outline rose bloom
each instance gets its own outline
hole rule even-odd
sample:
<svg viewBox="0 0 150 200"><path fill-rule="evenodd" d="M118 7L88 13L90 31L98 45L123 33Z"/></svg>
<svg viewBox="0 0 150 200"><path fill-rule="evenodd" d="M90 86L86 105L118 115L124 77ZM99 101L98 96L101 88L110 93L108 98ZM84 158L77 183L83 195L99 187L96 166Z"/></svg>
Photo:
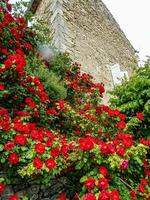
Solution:
<svg viewBox="0 0 150 200"><path fill-rule="evenodd" d="M8 50L6 49L1 49L1 51L3 54L7 54L8 52Z"/></svg>
<svg viewBox="0 0 150 200"><path fill-rule="evenodd" d="M46 145L49 147L53 145L53 141L50 139L49 138L46 142Z"/></svg>
<svg viewBox="0 0 150 200"><path fill-rule="evenodd" d="M9 200L19 200L18 195L16 193L15 195L11 195L9 198Z"/></svg>
<svg viewBox="0 0 150 200"><path fill-rule="evenodd" d="M8 141L4 144L4 148L9 151L12 151L14 148L15 147L14 142L10 141Z"/></svg>
<svg viewBox="0 0 150 200"><path fill-rule="evenodd" d="M102 131L98 131L97 135L98 134L100 136L101 136L103 132Z"/></svg>
<svg viewBox="0 0 150 200"><path fill-rule="evenodd" d="M3 91L5 88L6 87L2 84L0 84L0 91Z"/></svg>
<svg viewBox="0 0 150 200"><path fill-rule="evenodd" d="M51 170L52 169L56 166L56 163L54 159L50 158L46 160L46 164L45 162L47 168Z"/></svg>
<svg viewBox="0 0 150 200"><path fill-rule="evenodd" d="M103 143L100 148L101 153L105 155L113 154L116 150L114 146L115 145L113 145L109 143L110 144Z"/></svg>
<svg viewBox="0 0 150 200"><path fill-rule="evenodd" d="M132 138L124 138L122 142L123 145L128 148L132 146L133 145L133 141Z"/></svg>
<svg viewBox="0 0 150 200"><path fill-rule="evenodd" d="M45 151L45 145L41 143L37 143L39 144L36 144L34 149L36 153L41 154L43 154Z"/></svg>
<svg viewBox="0 0 150 200"><path fill-rule="evenodd" d="M96 198L94 194L92 193L86 193L88 194L84 195L83 200L96 200Z"/></svg>
<svg viewBox="0 0 150 200"><path fill-rule="evenodd" d="M95 185L95 179L93 178L88 178L84 183L84 184L87 188L88 189L93 189Z"/></svg>
<svg viewBox="0 0 150 200"><path fill-rule="evenodd" d="M110 199L110 195L108 191L103 191L105 190L101 191L101 193L99 195L99 200L109 200ZM114 200L118 200L116 199L111 199Z"/></svg>
<svg viewBox="0 0 150 200"><path fill-rule="evenodd" d="M130 194L132 198L132 199L136 199L136 191L132 190L130 193Z"/></svg>
<svg viewBox="0 0 150 200"><path fill-rule="evenodd" d="M0 194L4 192L6 186L4 185L6 184L0 183Z"/></svg>
<svg viewBox="0 0 150 200"><path fill-rule="evenodd" d="M118 155L123 156L124 156L124 155L126 151L123 146L119 146L119 147L116 152Z"/></svg>
<svg viewBox="0 0 150 200"><path fill-rule="evenodd" d="M127 160L123 160L120 167L121 170L125 170L128 166L129 165L129 161Z"/></svg>
<svg viewBox="0 0 150 200"><path fill-rule="evenodd" d="M125 119L126 121L126 117L125 114L120 113L119 116L120 120L124 121Z"/></svg>
<svg viewBox="0 0 150 200"><path fill-rule="evenodd" d="M59 105L61 110L64 106L64 101L63 100L59 100Z"/></svg>
<svg viewBox="0 0 150 200"><path fill-rule="evenodd" d="M9 12L13 11L12 10L12 8L11 4L6 3L8 4L6 5Z"/></svg>
<svg viewBox="0 0 150 200"><path fill-rule="evenodd" d="M19 161L19 157L17 153L13 153L9 155L8 159L10 164L12 165L16 165Z"/></svg>
<svg viewBox="0 0 150 200"><path fill-rule="evenodd" d="M141 112L137 112L136 115L137 118L142 121L144 120L144 116Z"/></svg>
<svg viewBox="0 0 150 200"><path fill-rule="evenodd" d="M98 182L98 188L101 190L106 190L107 189L109 185L107 179L105 178L100 178Z"/></svg>
<svg viewBox="0 0 150 200"><path fill-rule="evenodd" d="M94 148L94 142L91 138L87 137L88 138L81 138L78 140L79 146L80 149L84 151L89 151Z"/></svg>
<svg viewBox="0 0 150 200"><path fill-rule="evenodd" d="M41 169L43 167L43 163L41 159L42 158L35 157L33 161L33 166L37 169Z"/></svg>
<svg viewBox="0 0 150 200"><path fill-rule="evenodd" d="M144 187L145 186L147 185L147 180L145 179L141 179L141 183Z"/></svg>
<svg viewBox="0 0 150 200"><path fill-rule="evenodd" d="M66 200L66 195L63 193L62 193L58 196L58 200Z"/></svg>
<svg viewBox="0 0 150 200"><path fill-rule="evenodd" d="M138 188L138 191L142 193L146 193L145 186L141 184L140 184Z"/></svg>
<svg viewBox="0 0 150 200"><path fill-rule="evenodd" d="M107 176L108 172L107 168L104 166L100 166L99 169L99 173L103 175L103 176Z"/></svg>
<svg viewBox="0 0 150 200"><path fill-rule="evenodd" d="M118 191L114 189L115 190L112 190L110 195L112 200L120 200L120 196Z"/></svg>
<svg viewBox="0 0 150 200"><path fill-rule="evenodd" d="M26 44L25 42L24 47L30 50L32 50L33 49L31 44L27 43Z"/></svg>
<svg viewBox="0 0 150 200"><path fill-rule="evenodd" d="M19 135L16 135L14 139L16 144L21 145L21 146L26 144L27 140L25 136L21 134L17 134Z"/></svg>
<svg viewBox="0 0 150 200"><path fill-rule="evenodd" d="M120 121L119 123L118 121L117 127L121 129L124 129L126 127L126 123L124 121Z"/></svg>
<svg viewBox="0 0 150 200"><path fill-rule="evenodd" d="M54 148L52 149L51 150L51 156L55 157L59 156L61 152L59 148Z"/></svg>

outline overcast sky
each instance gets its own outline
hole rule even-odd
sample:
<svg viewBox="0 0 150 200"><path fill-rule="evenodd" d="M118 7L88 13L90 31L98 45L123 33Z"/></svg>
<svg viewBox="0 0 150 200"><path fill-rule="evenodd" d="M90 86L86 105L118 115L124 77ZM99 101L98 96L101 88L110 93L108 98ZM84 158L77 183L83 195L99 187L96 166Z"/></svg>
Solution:
<svg viewBox="0 0 150 200"><path fill-rule="evenodd" d="M146 55L150 55L150 25L149 21L150 17L150 0L103 0L103 1L111 12L129 40L133 46L138 52L139 50L139 55L141 59L144 59ZM14 2L17 0L10 0L10 2Z"/></svg>
<svg viewBox="0 0 150 200"><path fill-rule="evenodd" d="M150 0L103 0L103 1L107 6L111 12L114 16L116 20L119 24L121 28L136 50L140 52L139 55L142 60L146 55L150 55L150 25L149 21L150 17Z"/></svg>

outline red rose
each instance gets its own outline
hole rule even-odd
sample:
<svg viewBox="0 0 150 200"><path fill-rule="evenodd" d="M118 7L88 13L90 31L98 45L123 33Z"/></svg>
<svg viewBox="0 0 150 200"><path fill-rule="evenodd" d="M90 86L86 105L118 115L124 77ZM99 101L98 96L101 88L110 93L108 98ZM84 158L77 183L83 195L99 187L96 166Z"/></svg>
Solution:
<svg viewBox="0 0 150 200"><path fill-rule="evenodd" d="M2 183L0 183L0 194L4 192L6 186Z"/></svg>
<svg viewBox="0 0 150 200"><path fill-rule="evenodd" d="M11 165L15 165L19 162L19 158L18 154L14 153L10 154L8 158L9 162Z"/></svg>
<svg viewBox="0 0 150 200"><path fill-rule="evenodd" d="M33 115L34 117L38 117L39 115L39 111L37 110L38 111L34 111Z"/></svg>
<svg viewBox="0 0 150 200"><path fill-rule="evenodd" d="M4 64L6 68L10 68L12 65L12 61L9 59L8 59L4 61Z"/></svg>
<svg viewBox="0 0 150 200"><path fill-rule="evenodd" d="M100 150L102 154L107 155L110 153L107 143L106 145L105 143L101 145Z"/></svg>
<svg viewBox="0 0 150 200"><path fill-rule="evenodd" d="M34 109L36 107L36 103L29 97L28 96L25 100L25 104L26 102L28 106L32 109Z"/></svg>
<svg viewBox="0 0 150 200"><path fill-rule="evenodd" d="M35 157L33 161L33 166L37 169L41 169L43 167L43 163L41 159L37 157Z"/></svg>
<svg viewBox="0 0 150 200"><path fill-rule="evenodd" d="M27 141L26 137L24 136L25 135L20 134L16 135L14 139L16 144L21 145L25 145Z"/></svg>
<svg viewBox="0 0 150 200"><path fill-rule="evenodd" d="M115 153L116 149L115 148L112 144L108 144L104 143L102 144L101 145L100 150L103 155L109 155L110 154Z"/></svg>
<svg viewBox="0 0 150 200"><path fill-rule="evenodd" d="M141 138L140 141L141 144L146 145L147 145L147 140L145 138Z"/></svg>
<svg viewBox="0 0 150 200"><path fill-rule="evenodd" d="M58 115L57 111L54 109L48 109L47 111L46 109L46 114L49 115Z"/></svg>
<svg viewBox="0 0 150 200"><path fill-rule="evenodd" d="M22 122L14 122L14 126L13 129L20 132L22 131L23 133L24 129L24 126Z"/></svg>
<svg viewBox="0 0 150 200"><path fill-rule="evenodd" d="M144 120L144 116L141 112L137 112L136 115L137 118L142 121Z"/></svg>
<svg viewBox="0 0 150 200"><path fill-rule="evenodd" d="M123 146L119 146L119 147L116 152L118 155L123 156L124 156L124 155L126 151Z"/></svg>
<svg viewBox="0 0 150 200"><path fill-rule="evenodd" d="M126 123L123 121L122 121L118 123L117 126L119 129L124 129L126 127Z"/></svg>
<svg viewBox="0 0 150 200"><path fill-rule="evenodd" d="M141 179L141 183L144 187L145 186L147 185L147 180L145 179Z"/></svg>
<svg viewBox="0 0 150 200"><path fill-rule="evenodd" d="M128 148L132 146L133 145L133 141L132 138L124 138L124 140L122 142L123 145Z"/></svg>
<svg viewBox="0 0 150 200"><path fill-rule="evenodd" d="M58 196L58 200L66 200L66 195L63 193L62 193Z"/></svg>
<svg viewBox="0 0 150 200"><path fill-rule="evenodd" d="M132 198L132 199L136 199L136 191L132 190L130 193L130 194Z"/></svg>
<svg viewBox="0 0 150 200"><path fill-rule="evenodd" d="M2 84L0 84L0 91L3 91L5 88L6 87Z"/></svg>
<svg viewBox="0 0 150 200"><path fill-rule="evenodd" d="M121 114L123 113L119 114L119 116L120 120L125 121L126 119L126 118L125 114Z"/></svg>
<svg viewBox="0 0 150 200"><path fill-rule="evenodd" d="M102 82L99 86L99 90L100 94L103 94L105 91L104 84Z"/></svg>
<svg viewBox="0 0 150 200"><path fill-rule="evenodd" d="M112 190L110 195L112 200L120 200L120 196L118 191L117 190L113 190L113 192Z"/></svg>
<svg viewBox="0 0 150 200"><path fill-rule="evenodd" d="M84 151L89 151L94 148L94 140L93 142L92 138L88 137L86 138L82 138L78 140L79 146L80 149Z"/></svg>
<svg viewBox="0 0 150 200"><path fill-rule="evenodd" d="M75 131L76 135L79 135L77 136L81 135L81 132L80 131Z"/></svg>
<svg viewBox="0 0 150 200"><path fill-rule="evenodd" d="M56 165L56 163L54 159L50 158L46 160L46 164L45 162L47 168L49 169L53 169Z"/></svg>
<svg viewBox="0 0 150 200"><path fill-rule="evenodd" d="M51 156L55 157L59 156L61 152L59 148L54 148L52 149L51 150Z"/></svg>
<svg viewBox="0 0 150 200"><path fill-rule="evenodd" d="M102 131L98 131L97 135L98 134L100 136L101 136L103 132Z"/></svg>
<svg viewBox="0 0 150 200"><path fill-rule="evenodd" d="M59 100L59 105L61 110L64 106L64 101L63 100Z"/></svg>
<svg viewBox="0 0 150 200"><path fill-rule="evenodd" d="M49 138L46 142L46 145L49 147L53 145L53 141L50 139Z"/></svg>
<svg viewBox="0 0 150 200"><path fill-rule="evenodd" d="M110 195L108 191L101 191L101 193L99 195L99 200L109 200L110 199ZM114 200L113 198L112 200Z"/></svg>
<svg viewBox="0 0 150 200"><path fill-rule="evenodd" d="M9 200L19 200L18 195L16 193L15 195L11 195L9 198Z"/></svg>
<svg viewBox="0 0 150 200"><path fill-rule="evenodd" d="M128 166L129 165L129 161L127 160L123 160L120 167L121 170L125 170Z"/></svg>
<svg viewBox="0 0 150 200"><path fill-rule="evenodd" d="M138 191L142 193L146 193L145 186L144 187L141 183L138 188Z"/></svg>
<svg viewBox="0 0 150 200"><path fill-rule="evenodd" d="M38 130L32 130L31 133L32 140L33 139L37 140L39 136L39 134Z"/></svg>
<svg viewBox="0 0 150 200"><path fill-rule="evenodd" d="M107 176L108 172L107 168L104 166L100 166L99 169L99 173L103 175L103 176Z"/></svg>
<svg viewBox="0 0 150 200"><path fill-rule="evenodd" d="M108 182L106 178L100 178L98 182L98 188L101 190L106 190L107 189L109 185L108 186Z"/></svg>
<svg viewBox="0 0 150 200"><path fill-rule="evenodd" d="M92 193L86 193L88 194L84 195L83 200L96 200L96 198L94 194Z"/></svg>
<svg viewBox="0 0 150 200"><path fill-rule="evenodd" d="M7 2L7 8L10 13L12 11L12 7L10 3L9 5Z"/></svg>
<svg viewBox="0 0 150 200"><path fill-rule="evenodd" d="M1 52L4 54L7 54L8 52L8 50L3 48L2 50L1 48Z"/></svg>
<svg viewBox="0 0 150 200"><path fill-rule="evenodd" d="M10 151L12 151L15 146L13 142L12 141L8 141L4 144L4 148Z"/></svg>
<svg viewBox="0 0 150 200"><path fill-rule="evenodd" d="M39 144L36 144L34 149L36 153L41 154L43 154L45 151L45 145L41 143L37 143Z"/></svg>
<svg viewBox="0 0 150 200"><path fill-rule="evenodd" d="M32 129L31 134L32 139L37 140L35 141L43 142L44 138L44 135L42 131L38 130L33 130Z"/></svg>
<svg viewBox="0 0 150 200"><path fill-rule="evenodd" d="M32 50L33 49L31 44L27 43L26 44L25 42L24 47L30 50Z"/></svg>
<svg viewBox="0 0 150 200"><path fill-rule="evenodd" d="M84 184L87 188L88 189L93 189L95 185L95 179L93 178L88 178L84 183Z"/></svg>

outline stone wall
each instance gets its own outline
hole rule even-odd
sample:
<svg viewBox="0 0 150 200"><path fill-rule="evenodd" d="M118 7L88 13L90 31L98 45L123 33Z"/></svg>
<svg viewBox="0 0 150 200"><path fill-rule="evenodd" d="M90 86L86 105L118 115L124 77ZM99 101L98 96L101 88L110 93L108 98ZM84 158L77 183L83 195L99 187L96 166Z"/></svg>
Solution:
<svg viewBox="0 0 150 200"><path fill-rule="evenodd" d="M5 192L0 196L0 200L9 200L10 195L18 194L18 198L19 196L22 200L23 195L24 196L28 197L29 200L54 200L58 199L59 194L60 194L63 192L67 193L67 186L66 188L67 183L65 182L67 182L66 178L62 177L60 177L51 180L51 186L39 185L32 183L24 183L24 181L15 185L11 185L7 186Z"/></svg>
<svg viewBox="0 0 150 200"><path fill-rule="evenodd" d="M118 63L121 67L122 70L128 71L129 76L132 72L132 64L136 62L136 58L134 53L134 49L107 8L106 7L101 0L42 0L36 10L36 15L44 19L52 28L53 44L62 51L66 51L70 53L72 59L82 64L83 68L82 70L89 73L93 75L96 81L104 81L106 88L110 89L113 85L111 72L109 66Z"/></svg>

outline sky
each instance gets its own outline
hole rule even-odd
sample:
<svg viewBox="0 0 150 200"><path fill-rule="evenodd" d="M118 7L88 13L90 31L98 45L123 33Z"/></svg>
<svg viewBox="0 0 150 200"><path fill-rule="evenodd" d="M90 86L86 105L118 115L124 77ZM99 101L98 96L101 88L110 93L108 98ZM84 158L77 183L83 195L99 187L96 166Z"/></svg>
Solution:
<svg viewBox="0 0 150 200"><path fill-rule="evenodd" d="M128 39L131 43L133 46L139 53L140 60L144 60L146 59L146 55L150 55L150 25L149 21L150 17L150 0L103 0L103 1L111 12L123 31ZM11 3L13 3L20 0L10 0Z"/></svg>
<svg viewBox="0 0 150 200"><path fill-rule="evenodd" d="M146 54L150 56L150 25L149 21L150 17L150 0L103 0L103 1L106 5L113 15L128 39L136 50L139 51L139 55L141 60L143 60L146 58Z"/></svg>

